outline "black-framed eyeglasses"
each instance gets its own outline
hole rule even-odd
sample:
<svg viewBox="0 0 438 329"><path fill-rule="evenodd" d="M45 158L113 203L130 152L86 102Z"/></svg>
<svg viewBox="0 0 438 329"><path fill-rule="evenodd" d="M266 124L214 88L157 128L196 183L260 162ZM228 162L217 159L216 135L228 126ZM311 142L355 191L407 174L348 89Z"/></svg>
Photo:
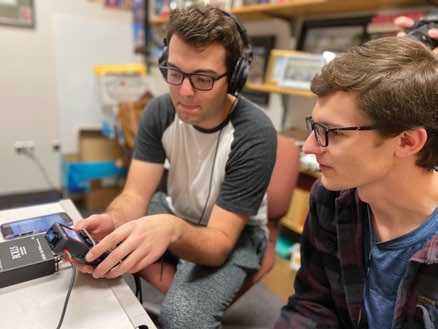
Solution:
<svg viewBox="0 0 438 329"><path fill-rule="evenodd" d="M328 147L329 137L329 132L334 131L334 132L339 131L352 130L350 131L369 130L375 130L379 128L372 126L360 126L344 127L330 128L323 124L317 123L313 121L312 117L306 117L306 126L309 136L313 130L314 131L317 142L320 146L324 147Z"/></svg>
<svg viewBox="0 0 438 329"><path fill-rule="evenodd" d="M159 68L163 76L167 83L174 85L181 85L186 77L189 79L191 86L195 89L202 91L208 91L212 89L214 85L214 82L227 76L229 72L226 72L218 76L211 76L206 74L198 73L193 73L191 74L185 73L178 69L164 66L160 66Z"/></svg>

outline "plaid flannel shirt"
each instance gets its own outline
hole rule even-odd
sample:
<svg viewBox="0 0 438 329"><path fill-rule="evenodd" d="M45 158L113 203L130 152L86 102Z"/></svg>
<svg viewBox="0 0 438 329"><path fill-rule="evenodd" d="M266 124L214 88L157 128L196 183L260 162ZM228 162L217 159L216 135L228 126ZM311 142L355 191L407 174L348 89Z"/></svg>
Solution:
<svg viewBox="0 0 438 329"><path fill-rule="evenodd" d="M366 274L364 255L363 226L367 219L366 204L360 201L356 189L335 192L326 190L318 179L312 187L310 201L310 208L301 240L301 267L297 274L294 286L295 294L290 297L288 303L282 309L280 318L274 329L331 328L368 328L364 300L364 289ZM438 328L438 233L412 256L399 288L394 315L393 328Z"/></svg>

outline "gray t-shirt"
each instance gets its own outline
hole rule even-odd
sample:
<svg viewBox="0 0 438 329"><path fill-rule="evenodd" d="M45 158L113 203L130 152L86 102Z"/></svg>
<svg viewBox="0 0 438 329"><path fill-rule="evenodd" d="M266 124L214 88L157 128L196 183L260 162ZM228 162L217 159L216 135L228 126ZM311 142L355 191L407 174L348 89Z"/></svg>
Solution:
<svg viewBox="0 0 438 329"><path fill-rule="evenodd" d="M265 192L269 182L276 155L276 131L268 117L253 103L242 97L238 101L234 110L220 126L211 130L204 130L182 122L177 116L169 95L165 94L155 98L148 104L142 114L136 136L134 158L138 160L156 163L164 163L167 158L170 165L168 176L168 194L171 207L176 215L194 224L206 225L214 204L230 211L250 217L248 225L266 226L267 213Z"/></svg>

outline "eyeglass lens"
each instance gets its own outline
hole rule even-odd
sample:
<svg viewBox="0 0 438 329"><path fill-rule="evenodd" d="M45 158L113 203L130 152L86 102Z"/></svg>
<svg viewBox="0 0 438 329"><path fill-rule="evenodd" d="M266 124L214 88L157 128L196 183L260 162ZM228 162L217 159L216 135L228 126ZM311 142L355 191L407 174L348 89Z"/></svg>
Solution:
<svg viewBox="0 0 438 329"><path fill-rule="evenodd" d="M214 78L206 75L200 74L186 74L176 69L168 68L164 68L165 72L166 81L171 84L180 85L183 81L186 76L188 77L190 81L192 86L196 89L203 90L211 90L214 82Z"/></svg>
<svg viewBox="0 0 438 329"><path fill-rule="evenodd" d="M322 146L326 146L327 144L326 131L324 127L316 123L310 118L306 118L306 125L307 131L309 135L314 131L316 140L317 140L318 144Z"/></svg>

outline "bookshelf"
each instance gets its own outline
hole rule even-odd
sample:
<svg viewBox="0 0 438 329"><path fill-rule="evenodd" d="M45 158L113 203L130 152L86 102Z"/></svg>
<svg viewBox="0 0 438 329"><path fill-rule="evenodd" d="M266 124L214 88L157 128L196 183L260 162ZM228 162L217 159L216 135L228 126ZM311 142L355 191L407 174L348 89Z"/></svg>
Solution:
<svg viewBox="0 0 438 329"><path fill-rule="evenodd" d="M266 83L262 84L257 84L249 82L247 82L245 86L250 90L262 92L277 93L285 95L292 95L308 97L315 97L315 96L312 92L308 90L289 88L280 87L278 86L279 85Z"/></svg>
<svg viewBox="0 0 438 329"><path fill-rule="evenodd" d="M341 15L347 13L354 14L376 12L383 10L409 8L429 5L427 0L346 0L278 0L288 2L276 3L266 3L246 5L229 9L229 12L235 15L239 20L244 22L257 21L262 21L274 18L280 18L290 20L303 16L334 15ZM313 93L308 90L289 88L282 88L275 84L263 83L265 84L256 84L247 82L246 87L249 91L276 93L286 96L290 95L295 96L314 97ZM157 27L167 22L167 18L157 17L152 18L150 16L148 22L152 26ZM152 0L149 5L149 13L151 11L154 1L164 1L162 0Z"/></svg>
<svg viewBox="0 0 438 329"><path fill-rule="evenodd" d="M325 15L337 15L345 13L353 13L366 12L398 8L420 6L426 6L430 4L425 0L348 0L289 0L288 2L278 3L271 3L247 5L236 8L232 8L228 10L242 21L248 21L265 20L273 18L279 18L290 19L302 16ZM149 20L149 24L154 25L159 25L164 23L168 20L165 18L154 18Z"/></svg>

